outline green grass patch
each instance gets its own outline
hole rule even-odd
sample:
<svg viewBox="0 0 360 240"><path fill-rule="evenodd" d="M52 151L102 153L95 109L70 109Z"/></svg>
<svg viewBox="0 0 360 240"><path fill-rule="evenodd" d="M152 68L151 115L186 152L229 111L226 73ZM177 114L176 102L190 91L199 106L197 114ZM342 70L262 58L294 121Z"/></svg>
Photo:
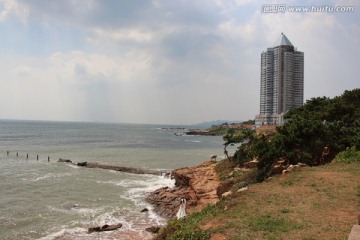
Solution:
<svg viewBox="0 0 360 240"><path fill-rule="evenodd" d="M208 205L210 206L205 207L202 211L194 213L183 218L178 220L170 220L166 228L161 229L159 235L154 240L206 240L210 239L210 232L206 230L200 230L200 222L205 219L209 219L217 215L220 210L219 206L212 206Z"/></svg>
<svg viewBox="0 0 360 240"><path fill-rule="evenodd" d="M281 183L282 186L290 186L294 185L296 181L294 180L296 179L292 178L290 179L289 179Z"/></svg>
<svg viewBox="0 0 360 240"><path fill-rule="evenodd" d="M294 230L298 230L303 228L305 226L302 224L300 224L290 220L283 217L279 217L273 216L270 214L265 214L260 216L249 218L248 224L249 222L250 227L256 231L261 231L273 233L285 233Z"/></svg>
<svg viewBox="0 0 360 240"><path fill-rule="evenodd" d="M283 209L281 209L280 212L284 214L290 213L290 210L285 208Z"/></svg>
<svg viewBox="0 0 360 240"><path fill-rule="evenodd" d="M189 228L185 228L175 232L174 235L173 235L165 239L174 240L206 240L210 239L210 233L209 231L197 230L193 231L195 230Z"/></svg>

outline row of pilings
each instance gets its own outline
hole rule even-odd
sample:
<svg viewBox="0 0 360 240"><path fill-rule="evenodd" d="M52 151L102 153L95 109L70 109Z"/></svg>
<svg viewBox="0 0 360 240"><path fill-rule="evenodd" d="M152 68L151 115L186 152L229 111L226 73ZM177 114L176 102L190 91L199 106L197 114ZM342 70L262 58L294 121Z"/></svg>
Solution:
<svg viewBox="0 0 360 240"><path fill-rule="evenodd" d="M170 177L171 171L161 170L156 170L146 169L131 167L118 166L106 164L82 162L75 163L68 159L64 159L60 158L55 162L62 163L71 164L76 166L90 168L97 168L116 171L123 172L125 172L135 174L146 174L157 175L166 177ZM17 158L21 158L25 157L27 161L28 160L30 159L30 156L28 153L24 154L25 153L19 154L19 152L13 151L15 152L6 151L7 156L11 156L15 155ZM38 154L34 155L30 155L34 156L38 162L40 158ZM50 162L50 156L47 156L47 161Z"/></svg>
<svg viewBox="0 0 360 240"><path fill-rule="evenodd" d="M19 157L24 157L28 160L30 157L30 156L27 152L26 155L22 155L18 153L20 152L14 152L14 153L10 151L6 151L6 155L9 156L11 156L13 153L16 157L21 158ZM40 157L37 153L36 158L37 162L38 161ZM47 156L47 161L50 162L50 156Z"/></svg>

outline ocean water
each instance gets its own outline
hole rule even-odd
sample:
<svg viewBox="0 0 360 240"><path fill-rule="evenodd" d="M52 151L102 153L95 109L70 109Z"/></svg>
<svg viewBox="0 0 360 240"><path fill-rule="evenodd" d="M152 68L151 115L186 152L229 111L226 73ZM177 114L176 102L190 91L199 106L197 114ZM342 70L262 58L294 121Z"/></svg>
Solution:
<svg viewBox="0 0 360 240"><path fill-rule="evenodd" d="M169 129L173 126L90 123L55 122L35 121L16 121L0 120L0 239L126 239L144 239L150 236L144 231L145 227L164 224L167 222L152 211L151 206L143 200L149 192L164 186L173 186L173 180L153 175L138 175L99 169L89 169L57 162L58 158L69 159L75 162L88 161L121 166L171 170L176 168L195 165L207 160L214 154L223 155L222 137L194 136L175 136L174 132L183 131L178 129ZM123 227L114 233L99 233L87 234L87 229L97 225L122 223ZM145 207L151 209L146 213L139 212Z"/></svg>

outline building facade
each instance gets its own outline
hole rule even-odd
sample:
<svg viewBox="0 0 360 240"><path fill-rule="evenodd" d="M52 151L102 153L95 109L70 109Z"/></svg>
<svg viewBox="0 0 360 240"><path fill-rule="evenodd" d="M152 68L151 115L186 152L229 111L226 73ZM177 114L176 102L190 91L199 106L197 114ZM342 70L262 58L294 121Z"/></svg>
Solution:
<svg viewBox="0 0 360 240"><path fill-rule="evenodd" d="M271 124L280 125L284 123L283 117L286 112L292 108L298 107L303 105L304 81L304 53L297 50L282 32L280 38L272 48L269 48L261 54L261 68L260 101L260 114L255 117L255 120L257 127L261 125L269 125Z"/></svg>

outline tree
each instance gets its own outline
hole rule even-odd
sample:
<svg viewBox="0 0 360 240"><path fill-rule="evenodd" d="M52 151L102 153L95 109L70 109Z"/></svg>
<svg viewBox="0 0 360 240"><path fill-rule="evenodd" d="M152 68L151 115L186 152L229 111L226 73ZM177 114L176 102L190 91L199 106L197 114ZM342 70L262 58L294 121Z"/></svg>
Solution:
<svg viewBox="0 0 360 240"><path fill-rule="evenodd" d="M230 159L228 155L227 147L232 144L241 143L242 145L245 144L249 143L254 137L255 133L255 131L251 129L241 128L243 129L230 129L232 128L228 129L226 134L223 136L224 142L225 140L224 147L224 154L226 155L227 159Z"/></svg>
<svg viewBox="0 0 360 240"><path fill-rule="evenodd" d="M257 136L245 133L236 136L234 132L229 132L224 136L225 144L224 151L229 144L237 142L242 142L234 156L240 164L241 163L255 157L259 160L258 166L259 172L259 179L263 179L271 173L271 169L274 163L280 158L285 158L291 164L295 164L301 162L311 165L319 165L331 161L339 152L351 147L360 150L360 89L356 89L349 91L345 91L342 95L332 99L324 97L313 98L309 100L301 107L292 109L285 114L286 124L277 128L275 134L271 136Z"/></svg>

